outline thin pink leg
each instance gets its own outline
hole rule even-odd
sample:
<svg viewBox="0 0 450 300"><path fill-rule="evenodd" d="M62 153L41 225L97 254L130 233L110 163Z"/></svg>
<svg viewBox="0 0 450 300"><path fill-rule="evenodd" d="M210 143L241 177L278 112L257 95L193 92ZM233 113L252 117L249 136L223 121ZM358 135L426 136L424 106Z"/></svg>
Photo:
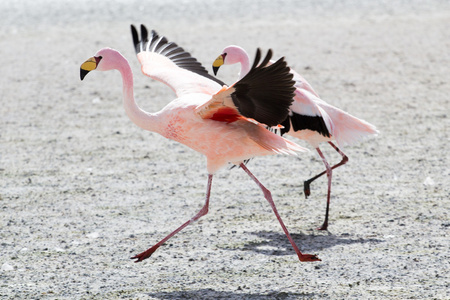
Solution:
<svg viewBox="0 0 450 300"><path fill-rule="evenodd" d="M324 170L323 172L315 176L304 182L304 190L305 198L309 198L307 197L310 196L310 185L313 181L327 173ZM342 160L337 164L331 167L331 169L334 169L348 162L348 157L336 146L331 142L327 142L342 156ZM316 150L318 149L317 147Z"/></svg>
<svg viewBox="0 0 450 300"><path fill-rule="evenodd" d="M300 261L304 262L307 261L320 261L320 259L315 255L307 254L303 254L298 248L294 241L290 235L279 214L277 210L271 195L271 192L261 184L257 178L251 173L245 165L245 164L241 163L240 166L253 180L261 189L263 192L266 199L269 203L286 235L298 256Z"/></svg>
<svg viewBox="0 0 450 300"><path fill-rule="evenodd" d="M209 173L208 177L207 190L206 195L206 199L205 203L203 207L193 218L186 222L159 242L147 250L131 258L132 259L138 259L134 262L139 262L151 256L159 247L173 236L186 227L208 213L209 202L213 175Z"/></svg>
<svg viewBox="0 0 450 300"><path fill-rule="evenodd" d="M327 202L326 209L325 220L321 227L317 228L319 230L327 230L328 224L329 209L330 203L331 188L332 174L332 170L323 154L319 148L316 148L317 151L322 159L324 164L326 168L326 172L328 180Z"/></svg>

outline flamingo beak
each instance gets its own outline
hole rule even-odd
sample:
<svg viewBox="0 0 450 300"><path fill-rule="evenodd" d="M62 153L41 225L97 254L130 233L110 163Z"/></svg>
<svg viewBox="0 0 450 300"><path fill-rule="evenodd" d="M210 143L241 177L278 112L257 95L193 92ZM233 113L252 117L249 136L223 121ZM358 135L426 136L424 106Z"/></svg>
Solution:
<svg viewBox="0 0 450 300"><path fill-rule="evenodd" d="M212 66L214 74L215 75L217 75L217 73L221 65L222 66L224 63L225 57L226 55L224 54L220 54L213 63Z"/></svg>
<svg viewBox="0 0 450 300"><path fill-rule="evenodd" d="M101 59L101 55L100 57L92 57L87 60L81 65L80 70L80 79L83 80L86 75L91 71L96 69Z"/></svg>

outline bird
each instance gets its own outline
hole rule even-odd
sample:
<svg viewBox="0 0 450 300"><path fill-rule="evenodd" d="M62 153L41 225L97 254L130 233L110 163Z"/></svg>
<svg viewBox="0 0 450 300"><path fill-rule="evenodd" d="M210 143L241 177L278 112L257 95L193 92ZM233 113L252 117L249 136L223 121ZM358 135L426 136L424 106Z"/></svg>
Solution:
<svg viewBox="0 0 450 300"><path fill-rule="evenodd" d="M295 96L288 116L281 124L280 134L286 134L307 141L317 152L322 160L326 170L309 179L304 182L304 193L306 199L310 194L310 185L313 181L326 174L328 180L328 184L326 208L324 221L318 230L328 230L330 201L331 195L332 170L347 163L348 161L348 156L344 154L340 148L345 145L350 145L362 139L379 133L375 126L344 111L325 102L319 96L308 82L298 73L292 69L289 70L292 75L295 82ZM213 61L212 68L216 76L221 65L241 64L241 69L239 75L239 79L245 76L250 71L250 58L246 51L241 47L235 45L231 45L224 48L221 54ZM340 162L330 167L330 165L319 147L321 142L326 142L336 151L340 154L342 158ZM274 61L269 61L269 65Z"/></svg>
<svg viewBox="0 0 450 300"><path fill-rule="evenodd" d="M208 213L213 176L218 170L230 163L239 166L258 185L271 207L300 261L321 261L316 255L302 253L294 242L276 208L271 193L242 162L252 157L279 154L296 155L297 152L304 152L308 150L268 130L267 126L275 126L286 118L294 90L292 77L285 61L281 58L270 66L266 66L273 53L269 51L261 63L261 50L257 50L256 58L247 75L230 86L222 85L221 81L214 78L198 61L182 48L152 30L150 36L146 27L142 24L140 38L135 26L131 24L131 29L133 41L142 72L153 79L163 82L175 92L176 98L156 113L146 112L137 105L133 92L133 73L127 59L117 50L110 48L102 48L95 55L84 62L80 68L80 77L82 81L91 70L101 71L118 70L122 76L123 86L123 102L126 114L140 128L157 133L169 139L181 143L206 156L208 173L205 203L198 213L151 247L145 251L132 257L137 262L147 259L164 243L183 229Z"/></svg>

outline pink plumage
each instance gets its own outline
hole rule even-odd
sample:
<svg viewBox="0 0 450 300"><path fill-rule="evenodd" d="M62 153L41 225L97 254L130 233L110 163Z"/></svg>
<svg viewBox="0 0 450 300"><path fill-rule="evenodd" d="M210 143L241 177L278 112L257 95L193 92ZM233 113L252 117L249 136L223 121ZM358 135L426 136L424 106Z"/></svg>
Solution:
<svg viewBox="0 0 450 300"><path fill-rule="evenodd" d="M328 226L329 210L331 190L332 169L344 164L348 161L348 157L331 141L335 140L340 147L354 143L372 135L376 135L378 132L375 126L323 101L314 90L310 84L298 73L291 69L290 70L296 86L294 100L290 107L289 117L281 123L284 127L281 132L306 141L310 143L316 150L322 159L327 170L304 182L304 188L305 198L310 195L310 187L311 182L323 175L327 173L328 181L327 205L324 223L317 229L322 230L327 230ZM241 63L241 68L239 78L245 77L250 67L250 60L248 55L244 49L238 46L227 46L218 57L212 65L215 75L222 64L232 64ZM323 142L327 142L343 157L340 163L330 167L318 145ZM267 66L274 62L270 61Z"/></svg>
<svg viewBox="0 0 450 300"><path fill-rule="evenodd" d="M121 73L123 81L124 108L129 118L141 128L158 133L165 137L184 144L206 156L207 160L208 180L205 205L196 215L149 249L131 258L141 261L149 257L165 242L188 225L208 213L212 179L215 172L229 163L239 165L254 181L260 187L278 219L286 235L301 261L315 261L320 260L314 255L301 253L290 235L277 211L270 193L247 168L243 162L251 157L278 154L294 155L307 150L290 141L267 130L261 122L272 126L286 118L295 88L294 83L285 62L281 59L274 63L273 67L257 66L259 57L255 62L248 75L229 87L223 87L220 81L214 79L197 61L181 48L152 31L150 38L145 27L141 26L141 39L133 25L132 34L136 52L144 74L169 86L175 93L177 97L160 111L155 113L146 112L137 106L133 94L133 77L131 69L127 61L118 51L108 48L101 49L81 66L81 80L91 70L107 71L116 69ZM250 106L255 106L260 113L250 115L243 113ZM259 83L263 84L263 91L255 91ZM277 102L271 100L273 94L279 95ZM277 111L267 116L266 111ZM264 62L270 59L271 54L266 56Z"/></svg>

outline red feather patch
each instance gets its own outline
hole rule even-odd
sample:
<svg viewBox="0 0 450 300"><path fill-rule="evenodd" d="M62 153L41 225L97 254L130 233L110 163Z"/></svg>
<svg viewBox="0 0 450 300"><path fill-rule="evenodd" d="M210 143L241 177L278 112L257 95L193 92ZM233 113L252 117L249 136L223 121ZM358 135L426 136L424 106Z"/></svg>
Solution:
<svg viewBox="0 0 450 300"><path fill-rule="evenodd" d="M217 121L231 123L236 121L242 117L239 114L235 109L227 107L226 107L218 109L212 116L211 119Z"/></svg>

